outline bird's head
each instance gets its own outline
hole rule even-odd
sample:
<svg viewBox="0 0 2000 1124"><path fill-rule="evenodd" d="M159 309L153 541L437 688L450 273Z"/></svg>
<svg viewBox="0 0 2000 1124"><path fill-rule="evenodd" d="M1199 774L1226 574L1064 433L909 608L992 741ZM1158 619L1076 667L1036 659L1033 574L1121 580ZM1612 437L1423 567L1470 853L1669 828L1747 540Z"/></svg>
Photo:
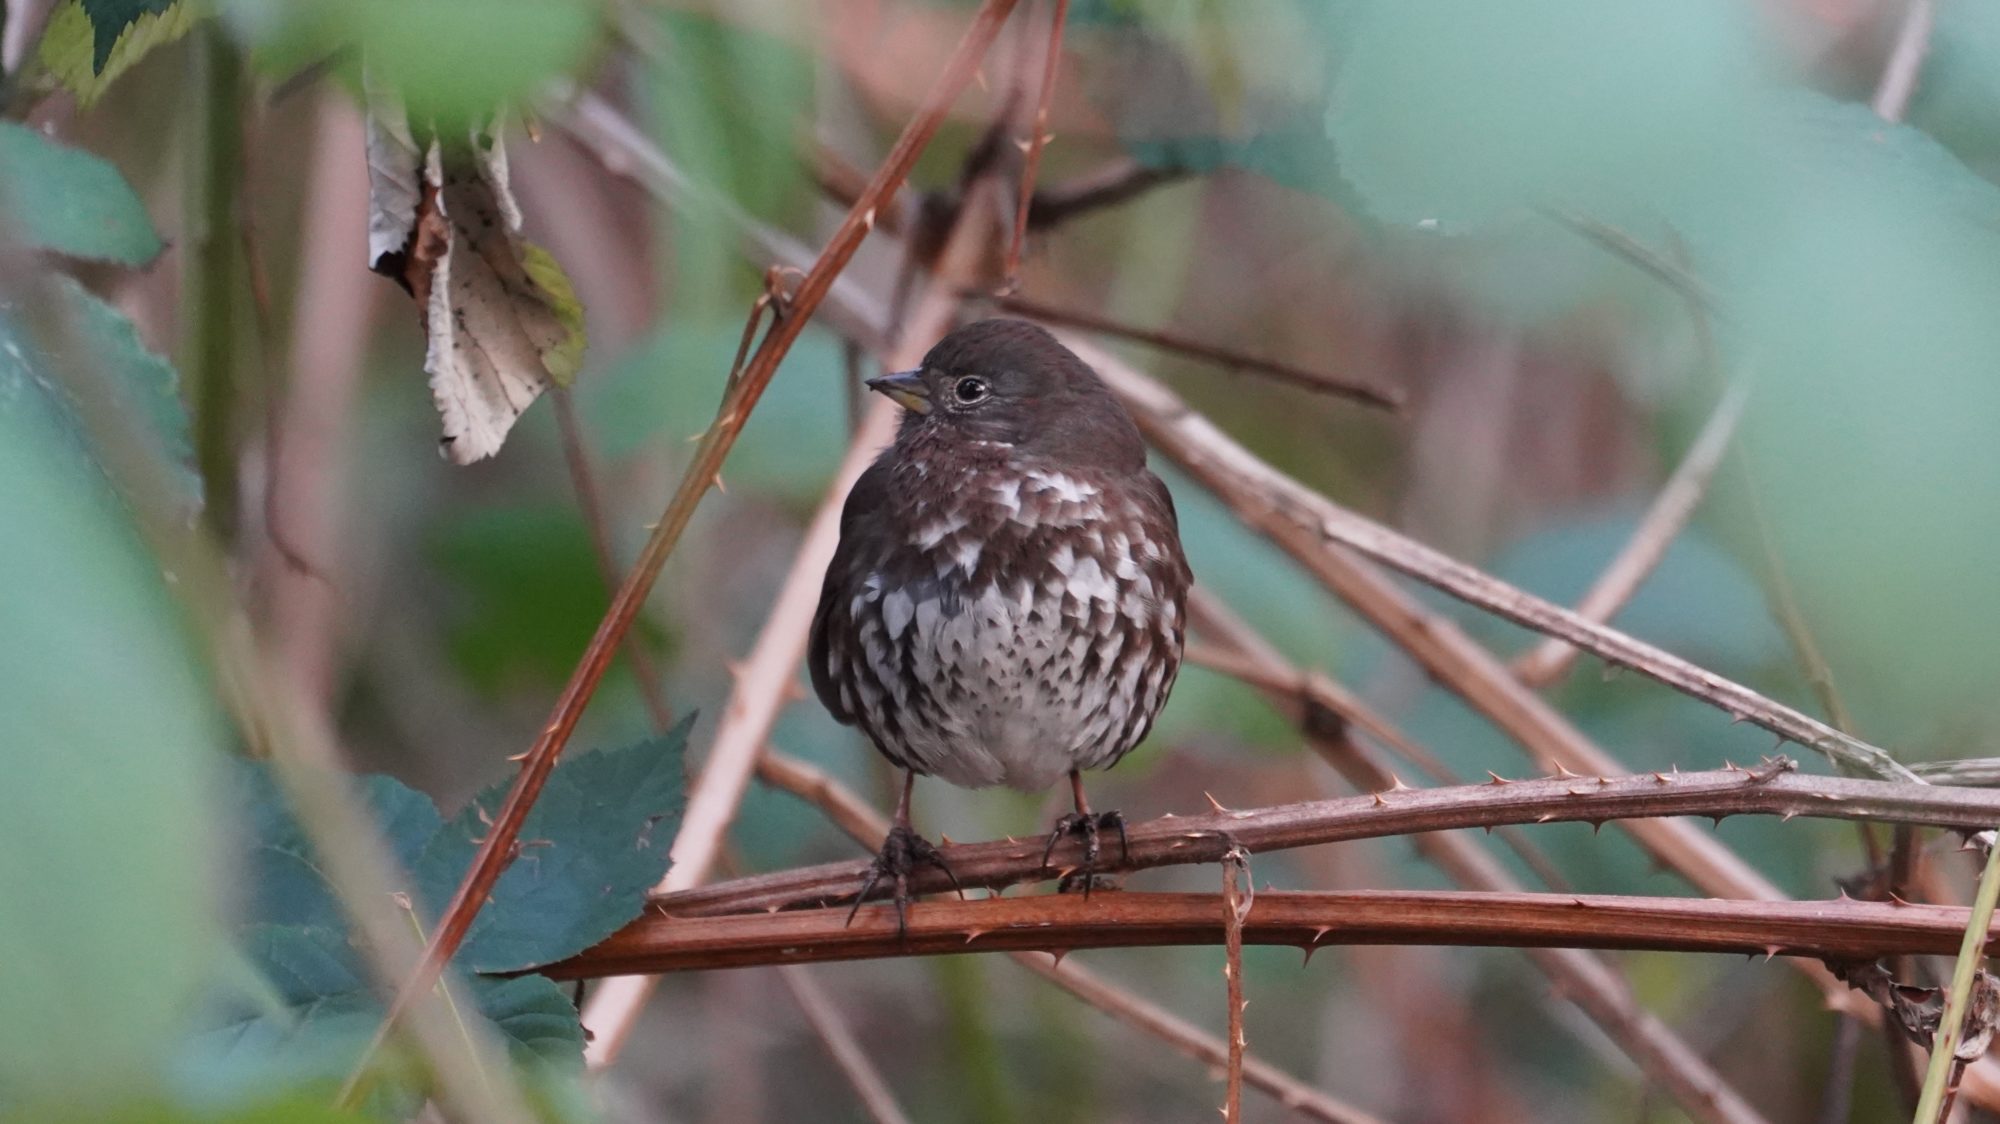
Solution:
<svg viewBox="0 0 2000 1124"><path fill-rule="evenodd" d="M931 349L918 369L867 380L869 388L889 396L905 408L899 442L930 434L948 441L984 441L1068 463L1130 469L1144 464L1143 442L1129 415L1088 365L1040 326L1019 320L988 319L954 330Z"/></svg>

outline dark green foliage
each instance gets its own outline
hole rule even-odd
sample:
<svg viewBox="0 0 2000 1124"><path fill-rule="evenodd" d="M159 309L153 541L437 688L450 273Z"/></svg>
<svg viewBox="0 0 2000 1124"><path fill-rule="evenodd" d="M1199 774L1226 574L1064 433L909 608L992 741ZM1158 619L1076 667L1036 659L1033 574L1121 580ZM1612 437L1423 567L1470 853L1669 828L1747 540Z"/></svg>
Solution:
<svg viewBox="0 0 2000 1124"><path fill-rule="evenodd" d="M683 751L691 719L682 721L669 735L622 749L577 755L564 761L551 776L520 833L520 855L500 879L459 954L462 964L475 971L511 971L547 963L579 952L607 936L640 912L646 892L665 872L683 801ZM504 783L481 793L431 839L416 864L416 879L423 900L434 906L444 901L466 868L506 792Z"/></svg>
<svg viewBox="0 0 2000 1124"><path fill-rule="evenodd" d="M665 873L682 803L683 753L691 718L666 736L616 750L575 754L556 768L522 831L519 856L501 879L454 964L469 976L465 992L502 1037L517 1065L579 1069L583 1040L575 1009L564 989L541 975L497 979L477 973L525 969L579 953L640 913L646 891ZM311 846L264 766L241 762L235 787L245 836L243 921L236 944L251 971L236 995L214 1005L182 1060L183 1080L202 1097L241 1095L245 1090L338 1082L357 1061L384 1013L337 896ZM426 932L463 874L507 785L489 788L447 823L426 797L383 775L354 782L399 868L402 892L419 914L412 922ZM377 1062L370 1110L391 1115L414 1106L424 1087L391 1055Z"/></svg>
<svg viewBox="0 0 2000 1124"><path fill-rule="evenodd" d="M130 26L144 15L161 15L174 5L175 0L82 0L82 6L89 18L93 29L93 70L101 72L121 34Z"/></svg>

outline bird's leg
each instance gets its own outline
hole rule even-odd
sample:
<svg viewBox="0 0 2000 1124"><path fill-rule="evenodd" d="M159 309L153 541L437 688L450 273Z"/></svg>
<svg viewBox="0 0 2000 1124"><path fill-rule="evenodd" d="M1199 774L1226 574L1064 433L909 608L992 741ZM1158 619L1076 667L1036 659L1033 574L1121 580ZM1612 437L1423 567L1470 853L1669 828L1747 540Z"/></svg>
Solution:
<svg viewBox="0 0 2000 1124"><path fill-rule="evenodd" d="M1079 879L1087 897L1097 880L1096 865L1101 854L1100 835L1102 831L1116 829L1120 838L1122 862L1129 863L1130 857L1124 817L1116 810L1093 814L1090 806L1079 770L1071 770L1070 775L1075 811L1059 818L1045 847L1043 863L1046 867L1057 843L1066 836L1075 835L1083 840L1083 860L1079 867L1064 877L1061 888L1066 890L1072 887L1072 879Z"/></svg>
<svg viewBox="0 0 2000 1124"><path fill-rule="evenodd" d="M849 923L880 881L886 878L891 880L899 936L906 936L906 911L910 897L908 883L909 876L919 863L926 863L940 869L962 896L962 888L937 848L913 831L910 812L915 773L906 769L904 782L889 831L881 849L869 868L848 919Z"/></svg>

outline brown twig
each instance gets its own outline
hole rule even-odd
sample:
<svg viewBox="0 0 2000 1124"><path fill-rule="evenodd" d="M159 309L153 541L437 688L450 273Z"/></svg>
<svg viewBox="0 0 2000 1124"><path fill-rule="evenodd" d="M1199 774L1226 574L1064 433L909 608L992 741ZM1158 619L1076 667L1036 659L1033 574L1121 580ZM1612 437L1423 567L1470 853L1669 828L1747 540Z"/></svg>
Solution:
<svg viewBox="0 0 2000 1124"><path fill-rule="evenodd" d="M1525 955L1550 979L1556 991L1601 1028L1606 1036L1695 1119L1745 1124L1762 1118L1675 1030L1641 1006L1624 979L1603 959L1578 949L1530 949ZM1302 675L1276 649L1216 601L1198 590L1189 607L1191 625L1258 667L1263 677L1277 683L1263 688L1274 704L1297 724L1311 746L1361 792L1402 787L1367 741L1354 735L1362 731L1409 758L1418 746L1359 700L1324 677ZM1523 888L1494 858L1463 833L1433 833L1414 836L1414 847L1464 889L1492 892L1519 892ZM1306 688L1296 693L1285 684L1302 682Z"/></svg>
<svg viewBox="0 0 2000 1124"><path fill-rule="evenodd" d="M1564 894L1505 894L1453 891L1263 892L1258 892L1243 926L1244 943L1312 948L1348 945L1427 945L1704 952L1861 962L1898 953L1942 954L1955 949L1967 926L1969 911L1962 907L1865 902L1853 899L1778 902ZM1092 895L1050 894L963 901L946 898L911 905L904 935L890 911L866 911L849 923L843 908L693 918L664 916L652 911L579 956L539 969L556 980L736 967L998 951L1067 951L1091 948L1221 944L1225 934L1218 895L1126 892Z"/></svg>
<svg viewBox="0 0 2000 1124"><path fill-rule="evenodd" d="M908 1124L908 1118L815 977L802 966L789 965L778 968L778 974L873 1121L877 1124Z"/></svg>
<svg viewBox="0 0 2000 1124"><path fill-rule="evenodd" d="M1156 1037L1189 1056L1217 1069L1227 1066L1228 1048L1224 1042L1149 1002L1102 979L1071 961L1059 964L1040 954L1023 952L1010 955L1019 964L1112 1017ZM835 779L814 766L769 749L759 763L759 778L814 805L862 848L870 852L889 827L888 819ZM1379 1124L1374 1119L1256 1057L1246 1054L1243 1067L1245 1083L1274 1097L1287 1108L1328 1124Z"/></svg>
<svg viewBox="0 0 2000 1124"><path fill-rule="evenodd" d="M1029 230L1040 230L1060 225L1078 217L1127 202L1157 187L1187 179L1190 174L1184 170L1151 167L1128 157L1113 160L1094 170L1037 190L1030 204L1028 222Z"/></svg>
<svg viewBox="0 0 2000 1124"><path fill-rule="evenodd" d="M1457 786L1466 782L1433 753L1384 720L1351 693L1323 676L1303 673L1258 638L1251 637L1245 624L1205 591L1198 588L1191 593L1189 615L1199 628L1219 628L1230 632L1232 641L1250 640L1257 646L1254 652L1229 644L1188 641L1184 657L1187 663L1208 668L1263 691L1283 708L1292 703L1293 718L1310 737L1325 714L1352 723L1429 777L1435 786ZM1550 890L1568 890L1567 881L1549 858L1515 826L1503 825L1490 829ZM1385 769L1381 782L1356 783L1364 791L1390 786Z"/></svg>
<svg viewBox="0 0 2000 1124"><path fill-rule="evenodd" d="M777 971L805 1018L876 1124L907 1124L907 1120L876 1067L860 1047L846 1023L807 968L787 966ZM555 406L566 460L592 542L593 550L608 588L615 583L616 574L603 498L591 466L588 447L567 388L554 389ZM672 715L661 689L657 670L638 638L627 636L627 653L656 728L663 731L671 725ZM600 1060L617 1051L610 1035L598 1034L591 1045L605 1045ZM616 1037L622 1041L624 1026Z"/></svg>
<svg viewBox="0 0 2000 1124"><path fill-rule="evenodd" d="M1002 310L1053 325L1108 335L1187 355L1229 369L1253 373L1275 381L1393 411L1402 409L1402 395L1397 391L1195 340L1174 332L1137 326L1093 314L1057 306L1009 293L981 295Z"/></svg>
<svg viewBox="0 0 2000 1124"><path fill-rule="evenodd" d="M1673 816L1717 818L1744 814L1914 822L1972 833L2000 820L2000 793L1981 789L1953 789L1787 772L1780 760L1749 768L1578 777L1570 774L1433 789L1390 788L1373 794L1184 816L1168 815L1129 827L1129 858L1123 848L1116 863L1100 858L1100 867L1131 870L1220 861L1234 841L1253 854L1353 840L1512 824L1610 821ZM864 862L838 862L757 875L659 896L654 903L677 918L851 902L866 870ZM1037 838L947 845L944 856L963 887L998 887L1054 877L1081 862L1081 841L1059 842L1048 865L1043 864L1044 839ZM916 893L939 893L952 885L941 871L913 871L908 882Z"/></svg>
<svg viewBox="0 0 2000 1124"><path fill-rule="evenodd" d="M368 1054L372 1054L412 998L428 989L463 940L477 912L511 858L522 823L660 571L780 362L872 227L876 208L889 201L965 86L1015 0L985 0L944 70L874 176L863 198L852 208L795 291L791 313L774 325L700 441L677 490L589 644L501 806L470 867L444 911L421 964L400 989Z"/></svg>
<svg viewBox="0 0 2000 1124"><path fill-rule="evenodd" d="M1058 71L1069 0L1053 0L1053 12L1036 109L1032 124L1032 134L1026 143L1015 219L1002 273L1002 291L1011 291L1017 287L1019 270L1033 202L1035 184L1044 149L1049 138L1048 127L1051 105Z"/></svg>
<svg viewBox="0 0 2000 1124"><path fill-rule="evenodd" d="M590 541L595 563L607 590L617 587L619 572L609 531L608 517L570 389L557 385L551 392L565 462ZM664 731L673 724L672 708L664 695L660 675L641 638L627 634L623 647L638 684L641 698L657 730Z"/></svg>
<svg viewBox="0 0 2000 1124"><path fill-rule="evenodd" d="M796 691L796 675L817 601L820 581L837 541L840 509L847 490L893 429L893 412L886 400L870 412L852 442L832 485L809 526L750 653L736 667L735 683L705 760L694 780L671 852L673 861L657 892L668 893L696 886L708 878L771 728ZM593 1067L609 1066L615 1059L657 981L634 977L609 980L591 996L582 1018L593 1034L585 1055Z"/></svg>
<svg viewBox="0 0 2000 1124"><path fill-rule="evenodd" d="M1150 1002L1106 982L1069 958L1058 960L1043 953L1021 952L1009 954L1013 960L1107 1015L1164 1042L1208 1066L1221 1069L1228 1065L1228 1047L1224 1042ZM1245 1051L1242 1066L1243 1081L1249 1086L1265 1092L1290 1111L1327 1124L1379 1124L1376 1118L1338 1100Z"/></svg>
<svg viewBox="0 0 2000 1124"><path fill-rule="evenodd" d="M1601 574L1576 605L1577 615L1598 623L1608 622L1630 599L1656 567L1702 501L1741 420L1745 398L1741 390L1731 390L1718 405L1618 556ZM1512 662L1511 669L1523 683L1539 689L1559 680L1573 664L1579 649L1561 639L1547 638Z"/></svg>
<svg viewBox="0 0 2000 1124"><path fill-rule="evenodd" d="M1343 598L1370 597L1363 615L1397 618L1404 645L1435 649L1438 644L1409 635L1415 622L1425 631L1438 623L1390 587L1362 571L1347 552L1354 552L1528 629L1564 639L1616 666L1627 667L1752 724L1876 776L1905 781L1919 779L1886 752L1686 660L1519 589L1337 505L1257 458L1159 384L1084 340L1065 340L1081 352L1128 405L1150 439L1268 534L1330 581L1337 570ZM1476 678L1520 685L1500 666L1479 671ZM1301 532L1318 542L1302 547Z"/></svg>
<svg viewBox="0 0 2000 1124"><path fill-rule="evenodd" d="M1221 900L1224 939L1228 1042L1225 1097L1222 1114L1227 1124L1239 1124L1242 1112L1241 1103L1244 1052L1247 1042L1244 1024L1246 1001L1243 994L1242 955L1244 924L1254 904L1254 894L1239 891L1238 875L1247 875L1248 852L1232 846L1222 861L1223 885Z"/></svg>

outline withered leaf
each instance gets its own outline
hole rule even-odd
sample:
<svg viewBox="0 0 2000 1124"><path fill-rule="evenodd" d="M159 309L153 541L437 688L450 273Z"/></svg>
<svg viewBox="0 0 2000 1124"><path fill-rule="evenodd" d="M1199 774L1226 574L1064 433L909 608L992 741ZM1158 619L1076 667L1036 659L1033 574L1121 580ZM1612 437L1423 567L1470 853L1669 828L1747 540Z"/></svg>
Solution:
<svg viewBox="0 0 2000 1124"><path fill-rule="evenodd" d="M416 300L427 336L425 367L443 426L442 450L455 462L463 465L497 453L515 421L551 383L566 384L580 367L585 340L582 311L562 270L549 254L521 238L522 219L509 185L507 161L497 122L462 139L429 135L417 162L418 142L393 98L371 90L368 158L371 178L370 266L399 280Z"/></svg>

